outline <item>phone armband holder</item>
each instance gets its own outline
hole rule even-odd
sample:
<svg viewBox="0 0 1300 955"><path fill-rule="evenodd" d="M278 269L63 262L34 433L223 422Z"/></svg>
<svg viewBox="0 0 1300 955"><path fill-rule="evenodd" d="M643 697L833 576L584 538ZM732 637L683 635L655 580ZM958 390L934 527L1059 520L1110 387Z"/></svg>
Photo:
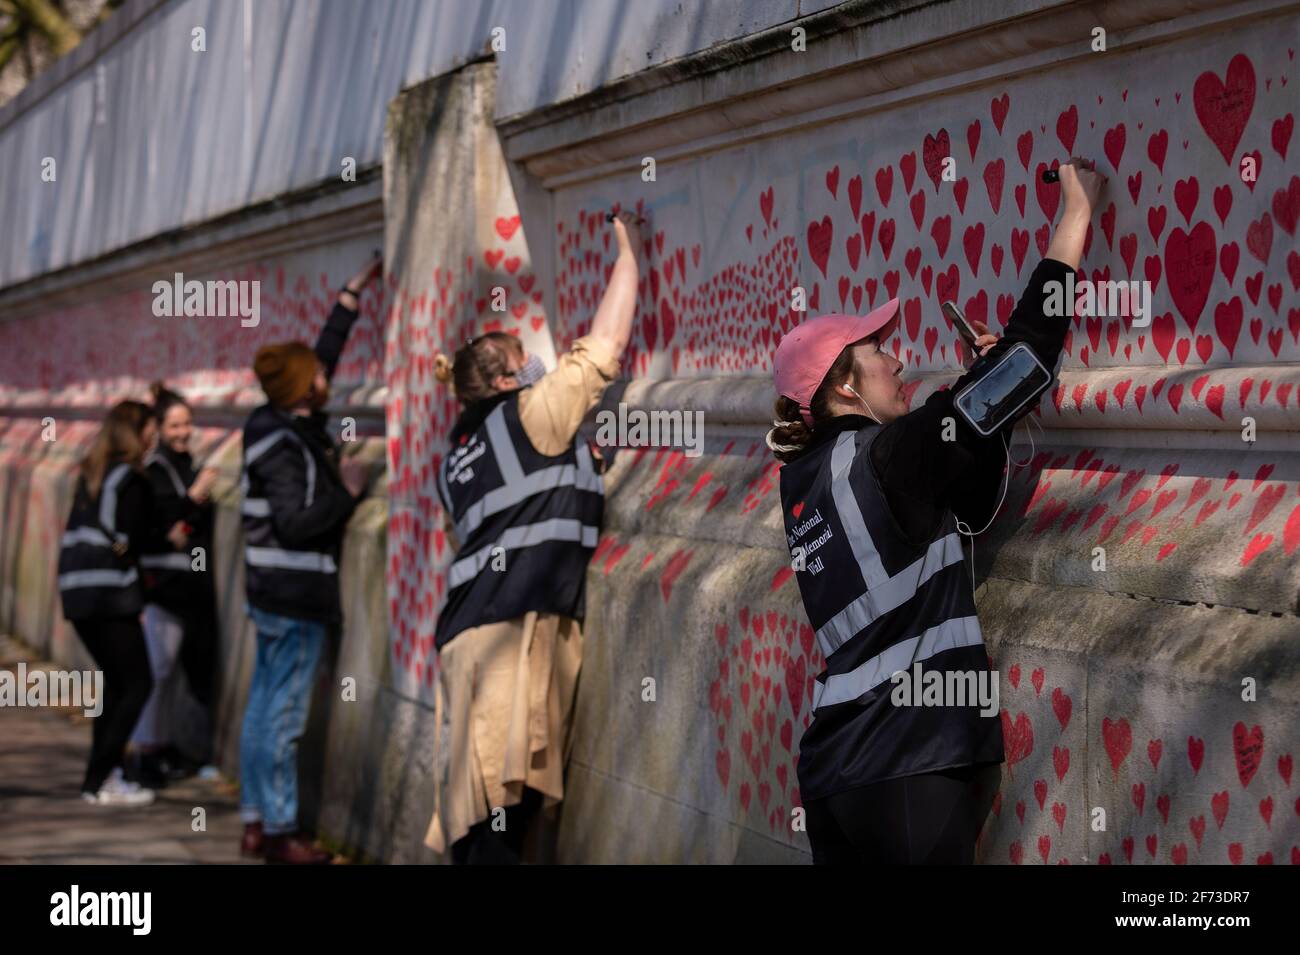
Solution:
<svg viewBox="0 0 1300 955"><path fill-rule="evenodd" d="M954 406L958 412L976 432L984 436L991 436L1038 399L1052 385L1052 375L1029 346L1023 342L1018 342L996 358L980 357L967 372L978 377L954 395Z"/></svg>

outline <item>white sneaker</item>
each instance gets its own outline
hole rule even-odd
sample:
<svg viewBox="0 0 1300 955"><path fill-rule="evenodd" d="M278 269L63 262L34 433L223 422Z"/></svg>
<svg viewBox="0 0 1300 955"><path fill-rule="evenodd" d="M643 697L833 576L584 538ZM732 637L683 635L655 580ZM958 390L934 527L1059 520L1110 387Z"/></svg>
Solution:
<svg viewBox="0 0 1300 955"><path fill-rule="evenodd" d="M151 804L156 797L153 790L142 787L137 783L123 779L121 768L115 768L96 794L83 791L82 796L84 800L92 804L110 806L142 806Z"/></svg>

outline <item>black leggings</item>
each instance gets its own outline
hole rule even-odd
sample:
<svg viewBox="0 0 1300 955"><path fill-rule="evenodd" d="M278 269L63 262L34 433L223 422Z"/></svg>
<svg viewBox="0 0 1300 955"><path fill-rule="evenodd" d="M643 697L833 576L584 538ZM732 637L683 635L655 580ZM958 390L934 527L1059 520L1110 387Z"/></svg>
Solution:
<svg viewBox="0 0 1300 955"><path fill-rule="evenodd" d="M79 637L104 675L102 711L94 720L91 752L82 787L83 792L97 792L114 768L122 766L127 744L152 689L153 681L144 635L137 616L74 621L74 625Z"/></svg>
<svg viewBox="0 0 1300 955"><path fill-rule="evenodd" d="M987 764L901 777L808 801L805 807L806 826L815 864L973 864L976 840L1000 783L1000 764Z"/></svg>
<svg viewBox="0 0 1300 955"><path fill-rule="evenodd" d="M503 831L492 830L492 817L473 825L465 836L455 842L451 848L453 865L518 865L521 861L524 842L531 818L542 805L542 793L526 787L521 802L505 808L505 827Z"/></svg>

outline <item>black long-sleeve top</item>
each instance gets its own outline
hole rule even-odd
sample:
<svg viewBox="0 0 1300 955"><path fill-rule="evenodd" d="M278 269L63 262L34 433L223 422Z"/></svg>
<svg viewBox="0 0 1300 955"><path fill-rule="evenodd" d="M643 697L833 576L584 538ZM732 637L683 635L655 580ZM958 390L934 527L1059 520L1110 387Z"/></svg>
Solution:
<svg viewBox="0 0 1300 955"><path fill-rule="evenodd" d="M159 466L145 468L154 492L154 531L161 553L172 549L165 536L176 522L183 521L191 526L189 537L192 544L207 544L210 539L213 509L211 501L200 504L186 495L179 494L168 473ZM169 462L185 488L193 484L197 474L192 457L188 452L177 452L160 443L155 453Z"/></svg>
<svg viewBox="0 0 1300 955"><path fill-rule="evenodd" d="M332 379L351 330L359 314L358 310L350 309L337 300L316 342L314 350L324 367L327 379Z"/></svg>
<svg viewBox="0 0 1300 955"><path fill-rule="evenodd" d="M115 529L129 537L128 554L131 561L137 561L142 553L149 549L153 524L154 499L151 486L145 474L138 468L133 468L132 476L119 487L115 520Z"/></svg>
<svg viewBox="0 0 1300 955"><path fill-rule="evenodd" d="M266 478L265 495L270 502L277 534L283 543L291 547L310 547L338 536L364 494L355 498L343 485L338 473L338 448L327 428L328 415L323 411L316 411L307 416L291 416L288 423L303 439L311 444L330 465L328 476L318 476L317 492L310 506L303 506L303 493L306 477L300 456L286 445L275 450L277 460L283 457L284 465L263 467ZM349 334L359 313L336 302L314 346L314 351L324 367L327 378L332 379Z"/></svg>
<svg viewBox="0 0 1300 955"><path fill-rule="evenodd" d="M179 551L189 556L196 547L210 553L212 545L213 506L211 500L200 504L189 497L188 490L197 475L189 452L177 452L161 443L147 462L145 472L150 482L153 494L152 520L153 548L160 555L178 552L166 535L179 520L189 525L186 543ZM213 596L213 578L211 573L179 570L165 567L145 566L143 575L146 602L160 605L183 617L210 612Z"/></svg>
<svg viewBox="0 0 1300 955"><path fill-rule="evenodd" d="M128 537L127 558L134 563L141 555L153 549L154 513L155 502L150 481L142 468L135 464L128 477L117 488L113 530ZM99 495L91 497L84 478L78 476L73 505L73 517L79 511L85 513L91 526L104 527L99 522L101 497L103 493L102 481ZM122 461L110 461L105 468L105 479Z"/></svg>
<svg viewBox="0 0 1300 955"><path fill-rule="evenodd" d="M950 387L930 394L923 405L885 425L871 445L871 463L895 518L906 535L919 545L932 539L947 508L975 532L985 527L997 505L1006 459L1006 445L1015 422L1029 412L1029 406L989 437L978 434L954 408L952 396L974 380L968 372ZM1030 346L1048 369L1055 369L1070 323L1069 316L1045 316L1046 282L1064 282L1072 268L1054 259L1043 259L1033 272L1000 340L987 353L994 359L1021 341ZM942 440L945 418L956 419L955 441Z"/></svg>

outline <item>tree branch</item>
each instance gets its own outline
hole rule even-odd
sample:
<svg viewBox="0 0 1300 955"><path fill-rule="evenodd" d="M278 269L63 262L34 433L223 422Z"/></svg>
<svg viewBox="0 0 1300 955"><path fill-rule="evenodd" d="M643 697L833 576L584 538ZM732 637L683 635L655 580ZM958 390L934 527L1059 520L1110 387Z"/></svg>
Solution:
<svg viewBox="0 0 1300 955"><path fill-rule="evenodd" d="M17 36L11 36L0 40L0 71L3 71L21 47L20 41Z"/></svg>
<svg viewBox="0 0 1300 955"><path fill-rule="evenodd" d="M49 0L11 0L19 10L18 15L29 21L33 27L46 37L55 56L61 56L77 46L81 39L81 35Z"/></svg>

